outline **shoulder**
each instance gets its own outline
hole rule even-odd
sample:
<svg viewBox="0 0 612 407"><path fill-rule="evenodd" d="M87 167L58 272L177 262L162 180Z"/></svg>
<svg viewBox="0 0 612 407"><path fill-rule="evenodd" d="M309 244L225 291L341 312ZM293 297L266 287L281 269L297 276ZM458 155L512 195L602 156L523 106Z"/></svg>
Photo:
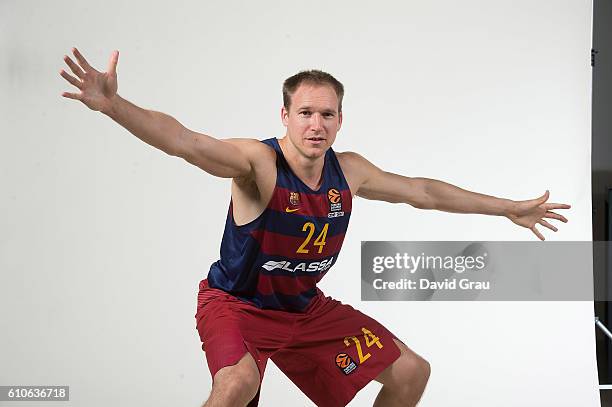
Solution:
<svg viewBox="0 0 612 407"><path fill-rule="evenodd" d="M355 152L348 151L346 152L336 152L336 156L353 195L357 194L361 186L379 169L361 155Z"/></svg>
<svg viewBox="0 0 612 407"><path fill-rule="evenodd" d="M276 152L273 147L259 140L250 138L232 138L223 140L235 146L236 146L247 159L250 163L251 171L248 175L234 178L235 183L239 186L246 186L250 188L256 186L259 191L267 191L272 189L276 181Z"/></svg>
<svg viewBox="0 0 612 407"><path fill-rule="evenodd" d="M273 147L259 140L250 138L232 138L223 140L239 148L241 154L247 158L254 173L258 173L265 172L266 174L276 169L276 152Z"/></svg>
<svg viewBox="0 0 612 407"><path fill-rule="evenodd" d="M366 174L371 171L377 169L373 164L364 157L358 153L350 151L344 152L336 152L336 156L344 173L349 173L352 175Z"/></svg>
<svg viewBox="0 0 612 407"><path fill-rule="evenodd" d="M231 138L222 140L237 147L245 154L256 159L264 159L275 158L276 156L275 150L270 146L263 142L259 140L251 138Z"/></svg>
<svg viewBox="0 0 612 407"><path fill-rule="evenodd" d="M343 152L335 152L337 158L341 165L345 165L349 166L354 165L359 165L360 162L367 161L364 157L359 154L355 152L349 151Z"/></svg>

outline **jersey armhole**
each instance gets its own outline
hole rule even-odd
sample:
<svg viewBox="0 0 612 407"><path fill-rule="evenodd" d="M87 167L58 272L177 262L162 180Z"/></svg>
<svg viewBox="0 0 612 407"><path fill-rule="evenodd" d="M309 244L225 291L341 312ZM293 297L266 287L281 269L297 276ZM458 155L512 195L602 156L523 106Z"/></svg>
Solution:
<svg viewBox="0 0 612 407"><path fill-rule="evenodd" d="M263 141L261 142L269 146L273 151L275 155L276 178L272 193L262 212L258 216L252 220L242 225L238 225L235 220L233 212L233 197L230 192L229 216L232 226L238 230L247 229L255 223L261 220L269 208L271 202L274 197L277 187L278 178L279 174L279 165L278 161L280 158L278 153L274 147Z"/></svg>

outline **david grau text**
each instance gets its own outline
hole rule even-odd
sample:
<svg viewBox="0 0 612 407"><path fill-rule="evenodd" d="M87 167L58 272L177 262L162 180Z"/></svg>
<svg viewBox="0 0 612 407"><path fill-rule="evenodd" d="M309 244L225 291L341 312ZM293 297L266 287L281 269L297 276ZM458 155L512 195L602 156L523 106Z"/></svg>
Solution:
<svg viewBox="0 0 612 407"><path fill-rule="evenodd" d="M490 290L490 281L471 281L465 278L461 279L445 279L441 281L436 281L422 278L417 280L413 280L404 278L396 281L385 281L382 279L375 279L373 282L373 287L378 290L462 290Z"/></svg>

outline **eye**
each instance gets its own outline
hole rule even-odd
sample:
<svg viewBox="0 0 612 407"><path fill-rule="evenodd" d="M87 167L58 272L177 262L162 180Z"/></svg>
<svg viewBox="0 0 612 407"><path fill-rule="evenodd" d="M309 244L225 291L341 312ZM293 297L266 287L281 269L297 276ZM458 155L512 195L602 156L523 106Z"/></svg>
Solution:
<svg viewBox="0 0 612 407"><path fill-rule="evenodd" d="M309 111L302 111L298 114L306 116L310 116L311 114L311 112Z"/></svg>
<svg viewBox="0 0 612 407"><path fill-rule="evenodd" d="M334 116L334 114L332 113L325 113L324 116L328 118L333 118Z"/></svg>

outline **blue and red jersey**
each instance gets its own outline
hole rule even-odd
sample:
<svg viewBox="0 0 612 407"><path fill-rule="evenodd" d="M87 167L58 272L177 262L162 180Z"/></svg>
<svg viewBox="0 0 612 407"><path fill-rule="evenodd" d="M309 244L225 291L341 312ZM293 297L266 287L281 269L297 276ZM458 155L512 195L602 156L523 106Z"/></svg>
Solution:
<svg viewBox="0 0 612 407"><path fill-rule="evenodd" d="M321 187L316 192L308 187L293 173L283 155L277 139L272 138L262 141L276 150L277 179L271 200L261 215L247 224L238 226L234 221L231 201L221 244L220 259L212 264L207 279L210 287L223 290L260 308L283 310L293 312L303 312L318 293L317 284L337 260L349 222L352 204L352 198L348 184L343 174L334 151L330 147L325 154Z"/></svg>

